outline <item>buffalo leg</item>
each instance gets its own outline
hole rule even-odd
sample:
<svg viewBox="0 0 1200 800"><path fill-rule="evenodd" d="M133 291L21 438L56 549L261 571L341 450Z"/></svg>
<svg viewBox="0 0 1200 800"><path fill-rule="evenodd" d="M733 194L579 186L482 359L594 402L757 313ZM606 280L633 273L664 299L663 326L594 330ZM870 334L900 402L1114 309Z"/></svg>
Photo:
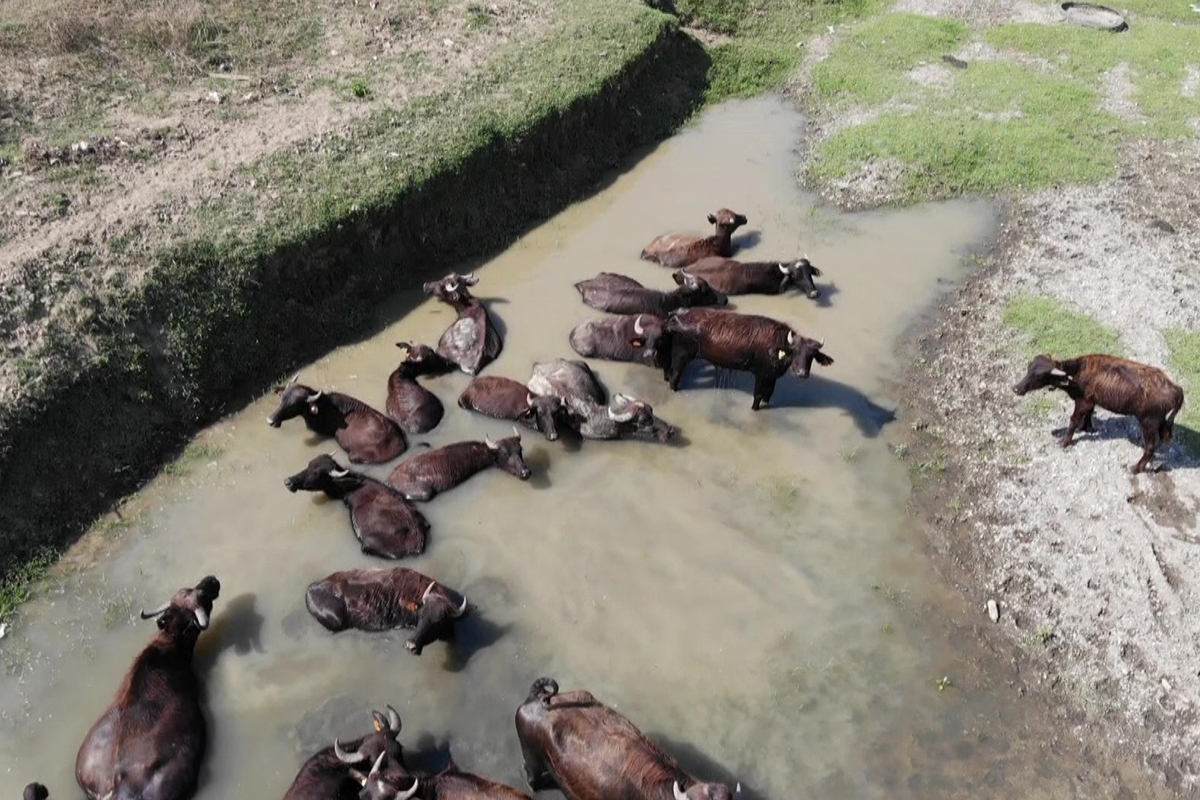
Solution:
<svg viewBox="0 0 1200 800"><path fill-rule="evenodd" d="M555 782L542 762L540 758L536 755L522 741L521 746L523 757L523 763L528 785L535 791L555 787Z"/></svg>
<svg viewBox="0 0 1200 800"><path fill-rule="evenodd" d="M678 391L681 380L686 368L695 357L699 349L695 342L684 340L681 336L678 341L673 342L671 350L670 373L668 380L672 391Z"/></svg>
<svg viewBox="0 0 1200 800"><path fill-rule="evenodd" d="M1065 448L1072 444L1075 433L1083 424L1085 419L1089 419L1095 404L1087 399L1082 398L1076 401L1074 409L1071 416L1067 432L1061 442L1061 446Z"/></svg>
<svg viewBox="0 0 1200 800"><path fill-rule="evenodd" d="M1152 459L1158 447L1160 422L1153 419L1140 419L1143 438L1143 453L1141 458L1131 467L1131 471L1135 474L1141 473Z"/></svg>
<svg viewBox="0 0 1200 800"><path fill-rule="evenodd" d="M1095 428L1093 422L1093 410L1088 411L1085 416L1081 428L1084 432L1091 433L1095 433Z"/></svg>
<svg viewBox="0 0 1200 800"><path fill-rule="evenodd" d="M769 403L774 391L777 378L773 375L756 375L755 380L754 397L752 406L752 410L756 411L760 409L760 403L764 401Z"/></svg>

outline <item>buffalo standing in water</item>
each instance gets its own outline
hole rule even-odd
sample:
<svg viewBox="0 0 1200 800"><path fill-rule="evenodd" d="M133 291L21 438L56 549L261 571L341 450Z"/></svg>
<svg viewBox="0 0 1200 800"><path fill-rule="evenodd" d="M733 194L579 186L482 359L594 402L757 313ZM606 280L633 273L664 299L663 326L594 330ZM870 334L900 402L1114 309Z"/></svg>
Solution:
<svg viewBox="0 0 1200 800"><path fill-rule="evenodd" d="M349 628L372 632L403 628L416 630L405 646L412 653L420 655L425 645L438 640L449 641L453 638L456 622L466 613L468 606L466 597L460 593L451 591L427 576L410 569L399 568L390 570L352 570L337 572L309 586L306 595L306 608L326 629L336 633Z"/></svg>
<svg viewBox="0 0 1200 800"><path fill-rule="evenodd" d="M457 320L448 327L439 340L437 352L469 375L475 375L500 354L502 347L502 340L482 302L470 294L468 287L478 283L478 279L472 274L462 276L452 272L439 281L425 283L423 289L425 294L434 296L452 306L458 314Z"/></svg>
<svg viewBox="0 0 1200 800"><path fill-rule="evenodd" d="M364 553L385 558L396 559L419 554L424 551L429 525L423 515L400 493L375 479L343 468L328 454L312 459L304 470L284 480L288 491L320 491L332 499L341 499L349 511L353 531Z"/></svg>
<svg viewBox="0 0 1200 800"><path fill-rule="evenodd" d="M531 472L523 459L520 433L513 427L514 436L494 442L489 438L482 442L472 441L455 443L414 457L399 464L387 479L387 483L410 500L429 501L439 494L457 486L488 467L495 467L524 481L530 477Z"/></svg>
<svg viewBox="0 0 1200 800"><path fill-rule="evenodd" d="M735 230L747 223L747 217L723 207L715 213L708 216L708 221L715 226L715 234L707 237L694 234L677 233L660 235L642 250L641 258L671 268L684 267L706 257L718 256L727 258L732 255L731 237Z"/></svg>
<svg viewBox="0 0 1200 800"><path fill-rule="evenodd" d="M134 661L110 706L92 727L78 752L75 779L92 800L135 798L142 800L182 800L193 795L207 743L207 730L200 703L201 687L192 667L194 648L200 633L208 628L213 602L219 597L220 583L215 577L207 576L194 587L181 589L164 605L152 612L141 612L142 619L156 619L159 632Z"/></svg>
<svg viewBox="0 0 1200 800"><path fill-rule="evenodd" d="M676 761L635 727L632 722L584 690L558 695L558 684L550 678L541 678L533 684L527 700L518 709L515 722L529 785L536 790L557 786L569 800L727 800L741 797L740 785L732 793L726 784L701 782L682 770Z"/></svg>
<svg viewBox="0 0 1200 800"><path fill-rule="evenodd" d="M399 342L396 346L406 351L407 355L389 376L387 387L387 398L385 407L389 416L399 424L402 429L410 434L420 434L434 429L440 422L444 414L444 408L437 396L419 384L416 379L420 376L445 374L457 368L426 345Z"/></svg>
<svg viewBox="0 0 1200 800"><path fill-rule="evenodd" d="M402 763L402 749L397 739L401 729L401 718L392 706L387 705L385 714L377 711L372 712L374 732L343 746L336 738L333 745L320 750L305 762L282 800L357 800L360 786L353 773L355 766L366 766L383 755Z"/></svg>
<svg viewBox="0 0 1200 800"><path fill-rule="evenodd" d="M277 429L284 421L301 415L308 429L322 436L334 437L353 463L377 464L393 460L405 451L406 445L402 429L397 422L356 399L342 393L317 391L305 385L295 384L295 377L284 390L278 410L268 417L269 424Z"/></svg>

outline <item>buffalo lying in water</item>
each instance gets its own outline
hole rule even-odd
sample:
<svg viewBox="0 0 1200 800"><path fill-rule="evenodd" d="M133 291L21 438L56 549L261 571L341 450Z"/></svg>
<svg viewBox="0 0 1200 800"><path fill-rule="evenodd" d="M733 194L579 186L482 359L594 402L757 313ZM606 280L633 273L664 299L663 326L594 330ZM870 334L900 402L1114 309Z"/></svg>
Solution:
<svg viewBox="0 0 1200 800"><path fill-rule="evenodd" d="M424 283L424 293L434 296L452 306L459 316L446 330L438 342L437 352L469 375L475 375L500 354L502 347L502 340L482 302L470 294L468 287L478 283L478 278L471 274L463 276L452 272L439 281Z"/></svg>
<svg viewBox="0 0 1200 800"><path fill-rule="evenodd" d="M810 299L816 299L821 295L813 279L823 274L806 257L793 262L741 262L731 259L716 257L708 257L700 260L684 269L686 273L703 278L714 289L727 295L764 294L769 295L780 294L795 286Z"/></svg>
<svg viewBox="0 0 1200 800"><path fill-rule="evenodd" d="M279 409L267 418L270 425L277 428L286 420L299 416L303 418L308 429L320 435L335 438L341 448L346 451L351 462L372 464L390 461L402 454L406 447L403 431L397 422L356 399L342 393L318 391L301 384L294 384L294 377L282 394Z"/></svg>
<svg viewBox="0 0 1200 800"><path fill-rule="evenodd" d="M399 714L388 704L386 714L376 711L372 712L374 732L343 745L337 740L330 746L319 751L307 760L299 771L283 800L357 800L360 785L353 775L354 767L371 763L383 755L402 763L402 749L397 739L402 724Z"/></svg>
<svg viewBox="0 0 1200 800"><path fill-rule="evenodd" d="M702 306L724 306L728 301L724 294L714 290L704 279L680 271L673 274L679 288L666 292L645 287L634 279L612 273L601 273L595 278L579 282L575 284L585 304L599 310L623 314L648 314L663 315L678 308Z"/></svg>
<svg viewBox="0 0 1200 800"><path fill-rule="evenodd" d="M642 250L640 258L673 268L684 267L706 257L716 256L729 257L732 253L732 234L740 227L747 224L747 217L723 207L715 213L708 216L708 221L715 226L715 234L706 237L694 234L678 233L660 235Z"/></svg>
<svg viewBox="0 0 1200 800"><path fill-rule="evenodd" d="M660 317L649 314L617 315L585 321L573 329L569 336L570 345L579 355L610 360L639 363L658 368L665 368L669 361L669 340L666 336L665 325Z"/></svg>
<svg viewBox="0 0 1200 800"><path fill-rule="evenodd" d="M515 722L529 785L536 790L556 785L569 800L728 800L740 797L740 784L732 793L726 784L701 782L682 770L676 761L635 727L632 722L584 690L560 694L558 684L551 678L541 678L532 685L528 699L517 710Z"/></svg>
<svg viewBox="0 0 1200 800"><path fill-rule="evenodd" d="M606 406L604 391L588 365L582 361L557 360L535 363L528 387L537 394L560 396L571 413L583 438L605 440L629 438L638 438L665 443L677 435L677 430L667 422L655 416L649 404L623 394L616 394Z"/></svg>
<svg viewBox="0 0 1200 800"><path fill-rule="evenodd" d="M424 551L429 525L423 515L400 493L385 484L370 477L343 468L328 454L312 459L305 469L285 480L285 487L293 493L300 490L324 493L329 498L342 500L349 511L353 531L364 553L385 558L396 559L419 554Z"/></svg>
<svg viewBox="0 0 1200 800"><path fill-rule="evenodd" d="M494 442L488 437L484 442L470 441L451 444L411 458L399 464L387 479L387 483L410 500L429 501L439 494L457 486L488 467L495 467L522 480L527 480L531 473L523 458L520 435L514 426L514 435Z"/></svg>
<svg viewBox="0 0 1200 800"><path fill-rule="evenodd" d="M409 651L419 656L426 644L439 640L449 641L454 637L455 622L466 613L468 606L466 596L452 591L427 576L406 567L387 570L352 570L336 572L310 585L306 593L306 608L328 631L337 632L351 628L372 632L385 631L400 628L416 630L405 646Z"/></svg>
<svg viewBox="0 0 1200 800"><path fill-rule="evenodd" d="M200 703L202 689L191 665L198 636L208 628L213 605L220 592L220 582L210 575L193 587L181 589L165 604L154 611L141 613L142 619L155 619L159 632L134 661L110 705L91 728L77 753L76 779L89 798L143 798L147 800L181 800L194 794L207 743L207 729Z"/></svg>
<svg viewBox="0 0 1200 800"><path fill-rule="evenodd" d="M550 441L557 440L560 428L570 426L565 407L559 397L536 395L521 383L507 378L495 376L482 376L474 378L459 398L458 405L462 408L494 418L514 421L540 432Z"/></svg>
<svg viewBox="0 0 1200 800"><path fill-rule="evenodd" d="M385 407L389 416L399 424L402 429L411 434L425 433L436 427L444 416L444 408L437 396L419 384L416 379L420 376L444 374L457 368L426 345L400 342L396 346L406 351L407 355L389 377L387 387L387 398Z"/></svg>

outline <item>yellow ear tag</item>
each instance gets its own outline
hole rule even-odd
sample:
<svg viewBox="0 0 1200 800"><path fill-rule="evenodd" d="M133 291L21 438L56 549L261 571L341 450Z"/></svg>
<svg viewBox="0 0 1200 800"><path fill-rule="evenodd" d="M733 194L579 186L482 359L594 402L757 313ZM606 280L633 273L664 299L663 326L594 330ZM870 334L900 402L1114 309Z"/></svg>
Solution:
<svg viewBox="0 0 1200 800"><path fill-rule="evenodd" d="M373 724L374 724L374 730L377 732L381 732L383 729L383 725L379 720L375 720Z"/></svg>
<svg viewBox="0 0 1200 800"><path fill-rule="evenodd" d="M777 351L778 356L779 360L786 360L788 356L787 351L781 349Z"/></svg>

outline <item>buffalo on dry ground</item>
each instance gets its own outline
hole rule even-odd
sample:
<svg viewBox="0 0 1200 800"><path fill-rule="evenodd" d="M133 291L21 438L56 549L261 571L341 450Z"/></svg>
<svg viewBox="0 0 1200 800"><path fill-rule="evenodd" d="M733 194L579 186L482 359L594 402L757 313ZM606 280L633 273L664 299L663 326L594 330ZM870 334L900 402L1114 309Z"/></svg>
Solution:
<svg viewBox="0 0 1200 800"><path fill-rule="evenodd" d="M762 294L769 295L781 294L795 286L810 299L819 299L820 293L813 279L823 274L806 257L793 262L742 262L722 257L708 257L700 260L684 269L686 273L702 278L715 290L730 295Z"/></svg>
<svg viewBox="0 0 1200 800"><path fill-rule="evenodd" d="M669 362L669 339L665 335L665 327L662 319L654 315L640 314L636 315L618 315L585 321L573 329L569 337L570 345L580 356L639 363L658 368L665 368Z"/></svg>
<svg viewBox="0 0 1200 800"><path fill-rule="evenodd" d="M541 678L532 685L528 699L517 710L515 724L522 751L527 780L534 791L556 785L569 800L726 800L740 797L740 783L732 793L726 784L701 782L682 770L675 760L647 737L629 720L584 690L560 694L558 684L551 678Z"/></svg>
<svg viewBox="0 0 1200 800"><path fill-rule="evenodd" d="M673 268L684 267L706 257L716 256L727 257L732 255L732 233L747 223L747 217L723 207L715 213L708 216L708 221L715 226L715 233L708 237L686 233L675 233L660 235L642 250L640 258Z"/></svg>
<svg viewBox="0 0 1200 800"><path fill-rule="evenodd" d="M673 390L677 390L685 369L692 360L700 358L720 368L751 372L755 379L752 409L758 410L762 402L770 402L778 378L789 371L802 378L808 377L813 361L825 366L831 365L834 360L822 352L823 342L801 336L784 323L769 318L708 309L685 309L671 315L667 321L667 328L672 334L672 361L668 380Z"/></svg>
<svg viewBox="0 0 1200 800"><path fill-rule="evenodd" d="M397 739L402 724L399 713L389 704L385 714L377 711L372 712L374 731L362 738L343 744L335 739L333 745L322 749L307 760L299 771L283 800L358 800L360 785L351 773L355 766L370 764L382 755L402 763L402 749Z"/></svg>
<svg viewBox="0 0 1200 800"><path fill-rule="evenodd" d="M301 415L308 429L322 436L334 437L353 463L377 464L393 460L405 451L406 446L403 432L397 422L356 399L342 393L317 391L308 386L294 383L294 377L282 394L279 409L267 418L270 425L277 428L285 421Z"/></svg>
<svg viewBox="0 0 1200 800"><path fill-rule="evenodd" d="M400 493L378 480L343 468L328 454L312 459L305 469L285 480L285 487L292 492L300 491L321 492L333 499L340 499L348 509L353 531L364 553L385 558L396 559L419 554L424 551L429 525L423 515Z"/></svg>
<svg viewBox="0 0 1200 800"><path fill-rule="evenodd" d="M472 273L464 276L452 272L440 280L423 284L425 294L434 296L453 307L458 315L457 320L448 327L439 340L437 352L469 375L475 375L500 354L502 347L502 340L482 302L470 294L468 287L478 283L478 279Z"/></svg>
<svg viewBox="0 0 1200 800"><path fill-rule="evenodd" d="M352 570L336 572L308 587L306 594L306 608L329 631L336 632L351 628L371 632L386 631L401 628L416 630L405 647L418 656L427 644L437 640L448 641L453 640L455 624L467 611L467 598L460 593L452 591L423 574L407 568L398 568L387 570Z"/></svg>
<svg viewBox="0 0 1200 800"><path fill-rule="evenodd" d="M462 408L494 418L514 421L540 432L551 442L558 439L560 428L571 427L565 406L557 396L546 396L534 394L525 386L511 379L495 376L481 376L473 379L458 399L458 405Z"/></svg>
<svg viewBox="0 0 1200 800"><path fill-rule="evenodd" d="M389 416L399 424L402 429L411 434L425 433L436 427L444 416L444 408L437 396L419 384L417 378L424 375L440 375L458 368L426 345L398 342L396 346L406 351L406 356L389 376L385 408Z"/></svg>
<svg viewBox="0 0 1200 800"><path fill-rule="evenodd" d="M494 441L486 437L484 442L472 441L454 443L411 458L398 465L387 478L387 483L410 500L429 501L441 493L454 488L488 467L495 467L522 480L527 480L532 472L524 462L520 434L514 426L514 436Z"/></svg>
<svg viewBox="0 0 1200 800"><path fill-rule="evenodd" d="M1066 434L1060 442L1063 447L1069 447L1077 430L1093 431L1093 412L1097 406L1116 414L1137 416L1143 437L1143 452L1141 458L1130 467L1134 474L1144 471L1159 447L1169 444L1173 437L1173 422L1184 401L1184 391L1161 369L1115 356L1094 354L1058 361L1043 353L1033 359L1025 376L1014 388L1015 394L1022 395L1034 390L1045 388L1062 390L1075 402Z"/></svg>
<svg viewBox="0 0 1200 800"><path fill-rule="evenodd" d="M637 438L665 443L676 436L677 430L667 422L655 416L649 404L618 392L606 406L604 391L588 365L583 361L556 360L536 363L528 387L536 393L560 397L567 406L580 433L584 438L606 440L628 438Z"/></svg>
<svg viewBox="0 0 1200 800"><path fill-rule="evenodd" d="M610 273L601 273L595 278L579 282L575 284L585 304L599 310L622 314L649 314L662 315L679 308L699 306L724 306L728 301L724 295L712 289L704 279L693 276L681 271L673 274L679 287L670 292L646 288L632 279Z"/></svg>
<svg viewBox="0 0 1200 800"><path fill-rule="evenodd" d="M142 800L181 800L194 794L207 743L207 729L200 701L202 688L192 668L193 651L200 633L208 628L213 605L220 593L220 582L210 575L193 587L181 589L165 604L152 612L142 611L141 619L156 619L158 633L134 661L110 705L91 728L77 753L76 779L89 798L138 798Z"/></svg>

